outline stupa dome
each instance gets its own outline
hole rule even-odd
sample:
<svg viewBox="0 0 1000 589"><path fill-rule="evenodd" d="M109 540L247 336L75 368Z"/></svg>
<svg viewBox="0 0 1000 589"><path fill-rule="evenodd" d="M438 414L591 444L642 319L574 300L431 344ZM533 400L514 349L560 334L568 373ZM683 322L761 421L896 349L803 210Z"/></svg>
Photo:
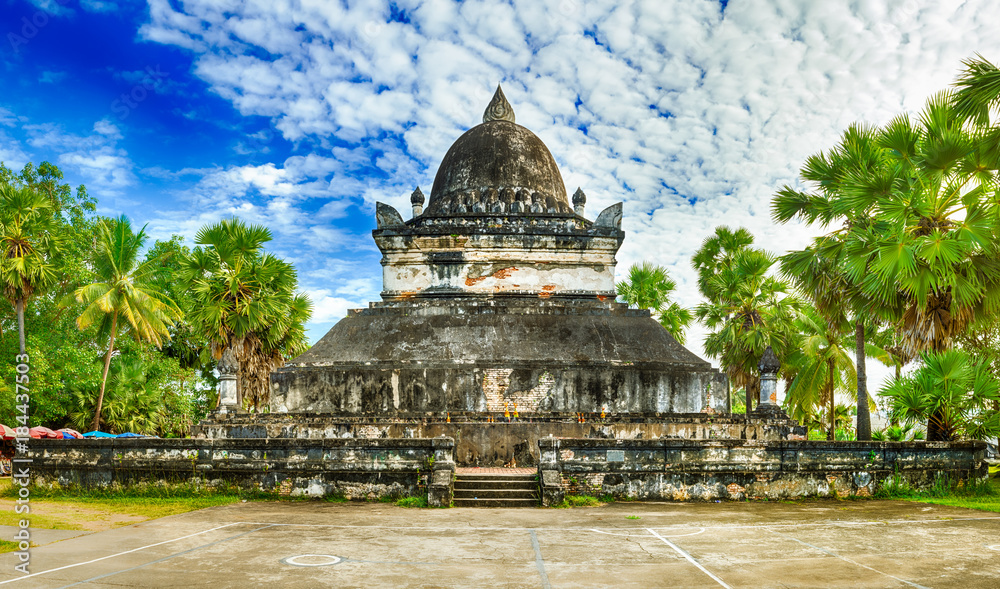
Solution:
<svg viewBox="0 0 1000 589"><path fill-rule="evenodd" d="M531 131L515 123L512 110L499 87L484 117L484 122L474 127L458 138L445 155L436 175L425 216L449 216L483 213L521 214L540 213L567 215L573 214L557 164L545 144Z"/></svg>

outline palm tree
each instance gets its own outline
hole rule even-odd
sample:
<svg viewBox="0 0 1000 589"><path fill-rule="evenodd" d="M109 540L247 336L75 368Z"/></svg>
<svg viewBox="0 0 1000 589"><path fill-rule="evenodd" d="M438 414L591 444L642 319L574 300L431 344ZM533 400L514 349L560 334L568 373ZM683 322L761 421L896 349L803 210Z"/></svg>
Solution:
<svg viewBox="0 0 1000 589"><path fill-rule="evenodd" d="M891 229L869 237L878 260L872 258L873 252L855 253L856 258L868 256L873 279L868 290L870 295L883 298L900 292L906 302L901 324L904 348L912 355L927 351L943 351L951 347L953 337L979 318L985 318L1000 310L1000 267L996 262L1000 253L1000 203L994 197L998 159L964 125L951 105L951 95L942 93L930 99L918 125L905 116L896 117L879 135L899 172L891 198L878 199L877 212Z"/></svg>
<svg viewBox="0 0 1000 589"><path fill-rule="evenodd" d="M928 430L933 429L940 440L953 440L963 437L975 439L983 439L1000 435L1000 413L989 411L990 407L1000 400L1000 385L990 372L986 361L974 360L963 351L954 349L941 352L928 353L923 356L923 366L911 375L895 380L879 393L890 400L893 414L908 424L918 421L928 421Z"/></svg>
<svg viewBox="0 0 1000 589"><path fill-rule="evenodd" d="M701 246L692 258L692 264L698 275L698 287L700 292L711 304L720 305L720 294L713 291L712 280L721 269L731 265L733 256L739 251L752 245L754 240L753 236L748 229L741 227L734 230L726 226L717 226L713 234L704 240ZM733 379L727 379L727 395L733 407L743 404L743 412L749 413L751 406L745 404L741 401L737 404L732 395Z"/></svg>
<svg viewBox="0 0 1000 589"><path fill-rule="evenodd" d="M868 259L849 259L848 251L863 253L870 244L868 238L871 233L888 230L886 224L875 217L874 204L878 198L889 198L895 176L884 147L878 144L877 129L868 126L852 125L844 133L839 143L828 152L810 156L800 171L801 178L816 189L808 194L785 185L775 196L772 205L772 217L776 222L785 223L797 217L809 224L817 223L825 227L839 223L838 229L814 240L810 247L784 255L781 260L783 274L794 280L799 288L812 299L818 311L834 324L853 316L857 375L857 438L869 441L871 434L866 372L866 334L881 322L895 320L900 312L900 297L887 293L880 299L869 296L862 287L862 282L870 279L871 273L865 270Z"/></svg>
<svg viewBox="0 0 1000 589"><path fill-rule="evenodd" d="M93 263L93 282L76 290L75 299L86 306L77 320L78 328L83 329L98 324L100 333L107 336L109 341L104 360L101 384L91 429L99 429L103 402L108 374L119 330L128 329L136 340L150 342L160 348L164 337L169 338L168 328L181 314L172 301L153 286L159 267L156 259L141 261L140 253L147 238L144 227L135 234L127 217L123 215L116 219L107 220L100 224L97 256Z"/></svg>
<svg viewBox="0 0 1000 589"><path fill-rule="evenodd" d="M800 349L790 354L788 370L795 375L786 391L786 402L789 406L792 417L801 421L818 407L826 405L828 420L828 440L835 440L836 424L835 394L838 390L848 392L853 398L856 394L855 384L857 380L855 369L849 350L848 337L852 330L845 317L838 323L830 323L812 306L804 306L795 321L796 330L801 334Z"/></svg>
<svg viewBox="0 0 1000 589"><path fill-rule="evenodd" d="M129 432L147 434L158 434L157 423L162 406L163 396L147 381L148 364L138 357L129 357L118 363L109 371L106 395L101 405L102 422L109 431L118 433ZM92 391L73 389L74 410L70 413L71 424L82 431L93 419L96 404Z"/></svg>
<svg viewBox="0 0 1000 589"><path fill-rule="evenodd" d="M24 322L24 311L28 300L40 290L55 282L56 277L52 258L55 252L55 241L52 231L54 227L50 203L46 197L29 188L3 184L0 188L0 275L4 296L16 308L19 336L19 349L22 356L26 353Z"/></svg>
<svg viewBox="0 0 1000 589"><path fill-rule="evenodd" d="M180 276L189 286L195 304L191 317L192 327L210 341L209 352L218 360L226 349L232 348L239 366L238 385L242 403L247 403L258 411L267 405L269 398L269 373L284 362L285 357L299 354L307 348L303 326L311 314L311 301L303 294L296 294L297 281L296 272L291 265L263 251L263 244L271 240L271 233L263 226L246 224L238 219L230 219L202 228L195 237L197 245L181 264Z"/></svg>
<svg viewBox="0 0 1000 589"><path fill-rule="evenodd" d="M731 261L708 280L707 288L714 298L697 306L695 313L699 320L713 332L706 337L704 348L709 357L718 359L735 387L745 389L747 413L753 408L752 402L759 392L758 363L766 347L771 346L779 359L787 358L795 339L792 322L799 303L796 298L787 295L788 284L767 274L776 259L765 251L751 248L743 248L732 255Z"/></svg>
<svg viewBox="0 0 1000 589"><path fill-rule="evenodd" d="M953 96L953 106L960 116L971 120L978 126L985 129L991 129L991 113L996 113L1000 108L1000 69L977 53L976 58L964 60L965 69L955 84L957 90ZM993 136L992 139L997 140L1000 136Z"/></svg>
<svg viewBox="0 0 1000 589"><path fill-rule="evenodd" d="M752 245L754 241L753 235L746 228L740 227L734 230L726 226L717 226L713 235L707 238L692 259L692 264L698 273L698 283L699 291L711 302L717 302L717 293L713 293L711 280L721 269L729 266L732 262L733 256L738 252Z"/></svg>
<svg viewBox="0 0 1000 589"><path fill-rule="evenodd" d="M616 284L617 294L624 302L633 307L651 310L654 318L682 345L685 341L685 330L692 320L692 313L671 300L671 295L676 288L676 283L671 279L666 269L647 261L640 264L633 264L629 270L628 280Z"/></svg>

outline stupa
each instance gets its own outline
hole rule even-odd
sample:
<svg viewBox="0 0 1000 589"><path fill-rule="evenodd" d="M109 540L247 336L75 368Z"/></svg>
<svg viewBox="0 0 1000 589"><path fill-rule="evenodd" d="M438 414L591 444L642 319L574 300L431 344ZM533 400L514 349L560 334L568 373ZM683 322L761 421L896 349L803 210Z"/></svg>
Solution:
<svg viewBox="0 0 1000 589"><path fill-rule="evenodd" d="M576 189L571 205L558 166L545 144L532 132L516 123L513 110L499 86L480 123L459 137L444 156L426 204L419 187L410 196L414 215L406 221L394 207L377 202L374 241L382 253L383 281L382 300L350 312L313 347L272 374L272 411L381 419L436 416L476 418L514 412L521 420L580 413L638 417L667 414L730 413L725 377L679 343L644 310L631 309L615 300L615 256L623 241L621 202L605 209L592 221L585 217L586 195Z"/></svg>

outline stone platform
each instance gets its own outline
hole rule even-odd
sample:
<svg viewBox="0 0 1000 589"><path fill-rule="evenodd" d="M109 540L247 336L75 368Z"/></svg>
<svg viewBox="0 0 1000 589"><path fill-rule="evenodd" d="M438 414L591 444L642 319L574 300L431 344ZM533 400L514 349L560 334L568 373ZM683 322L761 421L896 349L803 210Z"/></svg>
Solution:
<svg viewBox="0 0 1000 589"><path fill-rule="evenodd" d="M609 412L615 414L729 412L725 376L676 342L645 310L630 309L612 299L549 298L508 296L486 299L413 300L372 303L369 309L352 311L309 350L272 373L272 412L325 413L347 416L391 417L416 412L503 412L506 406L523 412Z"/></svg>
<svg viewBox="0 0 1000 589"><path fill-rule="evenodd" d="M455 460L459 466L498 467L508 465L535 466L538 462L538 440L549 437L640 440L671 439L706 440L724 439L747 440L793 440L806 438L806 429L785 417L769 419L754 418L749 421L742 415L678 414L631 414L623 416L566 413L522 414L507 421L503 413L468 413L405 414L394 417L374 418L333 416L326 414L240 414L216 415L195 427L192 435L214 439L284 439L365 438L374 439L399 438L433 438L444 435L455 440Z"/></svg>

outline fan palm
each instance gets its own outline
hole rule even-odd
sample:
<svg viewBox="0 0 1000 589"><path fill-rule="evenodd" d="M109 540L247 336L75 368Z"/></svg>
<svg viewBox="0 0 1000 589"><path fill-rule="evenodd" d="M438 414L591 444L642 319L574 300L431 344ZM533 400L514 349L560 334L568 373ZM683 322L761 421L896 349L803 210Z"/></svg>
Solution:
<svg viewBox="0 0 1000 589"><path fill-rule="evenodd" d="M718 359L735 387L745 389L747 412L752 409L752 401L759 393L758 362L767 346L771 346L778 358L786 358L794 343L793 318L799 303L797 299L787 295L788 284L767 274L776 259L762 250L744 248L734 253L730 262L709 279L707 287L715 298L697 306L695 313L699 320L712 331L705 339L704 350L709 357Z"/></svg>
<svg viewBox="0 0 1000 589"><path fill-rule="evenodd" d="M148 367L140 358L133 357L116 364L109 372L106 396L101 406L102 422L109 431L118 433L127 432L147 434L155 434L158 415L162 408L162 397L156 389L148 385L146 374ZM78 429L84 429L91 420L97 405L92 392L73 389L73 401L76 408L70 412L71 424Z"/></svg>
<svg viewBox="0 0 1000 589"><path fill-rule="evenodd" d="M664 268L648 262L641 262L630 267L627 281L623 281L616 284L617 293L623 302L640 309L649 309L662 326L682 345L685 341L685 330L692 320L692 313L669 299L676 288L676 283L670 279L668 271Z"/></svg>
<svg viewBox="0 0 1000 589"><path fill-rule="evenodd" d="M893 414L907 423L928 420L928 429L935 429L940 440L953 440L962 437L981 439L1000 435L1000 414L988 410L992 404L1000 401L1000 385L991 374L985 361L975 361L963 351L953 349L942 352L928 353L923 356L924 365L911 375L894 380L879 393L890 400Z"/></svg>
<svg viewBox="0 0 1000 589"><path fill-rule="evenodd" d="M896 117L879 135L898 171L891 197L880 199L876 204L879 216L887 222L887 230L869 236L873 251L852 253L856 259L868 258L864 270L860 264L851 269L856 276L870 269L872 278L867 289L868 295L882 299L900 292L906 303L900 327L904 347L912 356L925 351L942 351L951 348L953 337L978 318L986 317L1000 310L1000 266L998 240L1000 233L1000 204L995 197L997 161L957 117L947 92L930 99L918 125L905 116Z"/></svg>
<svg viewBox="0 0 1000 589"><path fill-rule="evenodd" d="M844 316L838 323L831 323L812 306L803 306L795 321L796 329L801 336L799 349L790 355L788 369L794 376L786 391L786 403L790 408L792 417L801 421L816 409L823 406L827 407L828 427L828 439L834 439L837 427L836 420L835 395L837 391L846 392L852 397L856 396L856 372L851 356L849 339L852 329Z"/></svg>
<svg viewBox="0 0 1000 589"><path fill-rule="evenodd" d="M55 253L54 226L50 202L46 197L29 188L3 184L0 188L0 280L4 296L15 308L18 324L20 355L26 354L24 322L24 311L28 300L40 290L55 282L56 276L52 258Z"/></svg>
<svg viewBox="0 0 1000 589"><path fill-rule="evenodd" d="M750 231L742 227L734 230L726 226L717 226L713 235L705 239L701 246L692 259L692 264L698 273L698 283L699 291L710 301L715 302L719 295L713 291L712 279L721 269L730 265L735 254L739 251L752 245L754 240Z"/></svg>
<svg viewBox="0 0 1000 589"><path fill-rule="evenodd" d="M137 233L133 232L130 221L124 215L116 219L106 220L100 224L97 254L93 264L93 282L77 289L74 294L76 300L84 305L84 310L77 319L77 325L81 330L96 324L102 336L108 337L108 347L105 356L100 389L93 418L92 429L99 430L102 407L111 360L115 349L115 342L120 330L127 329L136 340L149 342L159 347L165 338L169 338L168 328L181 315L176 305L153 285L159 268L159 261L155 259L141 261L140 253L147 238L144 227Z"/></svg>
<svg viewBox="0 0 1000 589"><path fill-rule="evenodd" d="M227 348L233 349L240 368L238 383L242 402L251 405L258 410L267 405L269 397L269 372L282 364L286 355L297 355L307 348L303 326L311 314L311 303L305 295L295 293L297 282L296 272L291 265L263 251L263 244L271 240L271 233L263 226L246 224L238 219L229 219L204 228L196 236L197 245L181 264L180 276L190 287L195 306L190 318L195 329L208 339L213 357L218 360Z"/></svg>
<svg viewBox="0 0 1000 589"><path fill-rule="evenodd" d="M852 125L846 130L838 144L828 152L810 156L800 171L801 178L816 189L808 193L785 186L775 196L772 203L772 218L779 223L785 223L797 217L809 224L829 225L839 223L840 227L816 240L807 248L787 254L780 259L783 273L795 281L798 287L812 299L818 311L834 324L853 316L855 340L854 352L857 371L857 433L859 441L870 439L871 429L866 377L866 331L870 331L882 320L893 320L899 315L900 299L890 293L880 299L868 296L862 287L863 281L871 279L871 273L850 274L848 250L863 254L870 245L870 234L886 230L886 223L875 217L875 204L879 198L890 198L894 172L885 149L878 144L877 129L868 126Z"/></svg>

